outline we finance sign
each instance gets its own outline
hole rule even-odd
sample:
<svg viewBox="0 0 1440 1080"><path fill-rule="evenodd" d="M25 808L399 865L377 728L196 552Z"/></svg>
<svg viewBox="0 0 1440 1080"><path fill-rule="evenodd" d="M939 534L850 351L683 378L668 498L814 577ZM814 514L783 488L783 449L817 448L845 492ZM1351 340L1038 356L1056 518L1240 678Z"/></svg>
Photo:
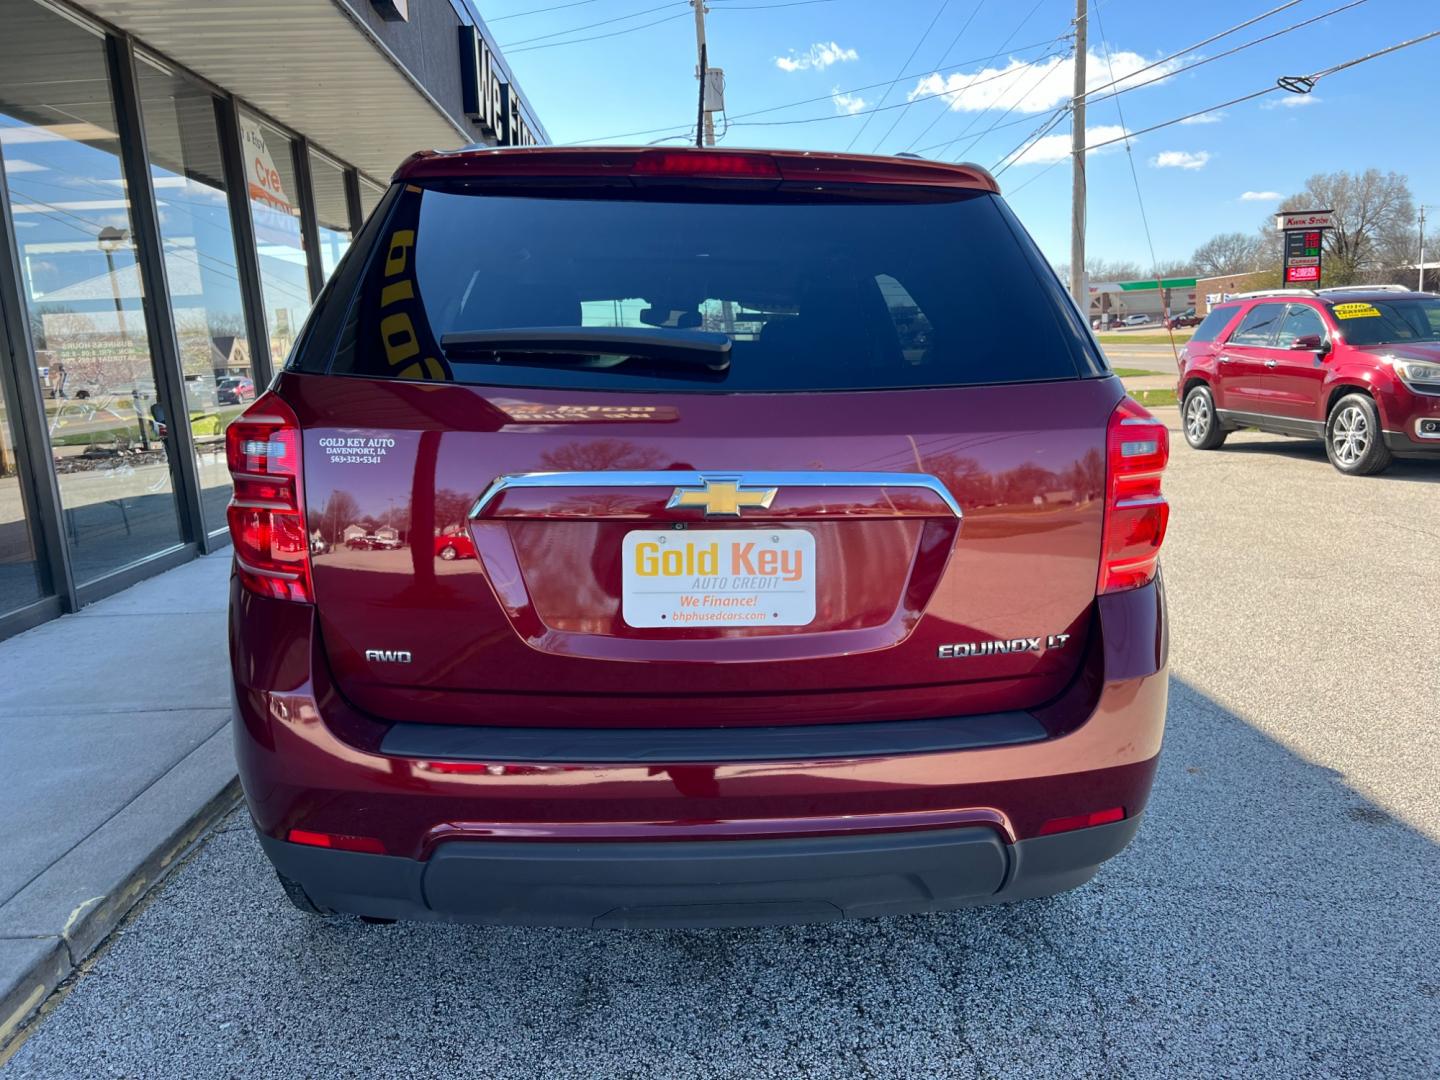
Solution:
<svg viewBox="0 0 1440 1080"><path fill-rule="evenodd" d="M511 84L500 78L498 64L488 43L474 26L464 25L459 28L462 87L462 108L469 117L483 126L502 146L535 146L536 140L524 119L519 95Z"/></svg>

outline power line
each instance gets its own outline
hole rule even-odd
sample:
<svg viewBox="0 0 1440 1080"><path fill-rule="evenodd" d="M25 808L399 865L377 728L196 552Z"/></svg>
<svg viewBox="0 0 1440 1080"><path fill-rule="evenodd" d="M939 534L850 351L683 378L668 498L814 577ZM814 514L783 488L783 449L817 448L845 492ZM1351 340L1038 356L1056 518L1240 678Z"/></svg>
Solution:
<svg viewBox="0 0 1440 1080"><path fill-rule="evenodd" d="M971 24L987 0L979 0L955 35L940 58L933 67L938 70L948 57L951 51ZM876 144L876 151L880 148L893 132L904 115L898 114L887 131ZM921 136L931 128L935 121L922 132ZM918 137L912 143L918 141Z"/></svg>
<svg viewBox="0 0 1440 1080"><path fill-rule="evenodd" d="M846 89L737 114L732 119L739 119L787 109L823 101L832 101L836 94L844 95L855 94L904 81L918 76L933 73L929 71L915 71L901 75L898 78ZM992 60L1015 53L1048 46L1060 39L1056 38L1049 41L1031 43L985 56L968 59L937 70L946 71ZM692 126L686 123L577 140L566 145L573 145L666 132Z"/></svg>
<svg viewBox="0 0 1440 1080"><path fill-rule="evenodd" d="M1136 72L1098 88L1088 91L1085 96L1088 103L1093 104L1115 98L1122 94L1164 81L1174 76L1231 56L1254 46L1274 39L1334 15L1368 3L1370 0L1351 0L1346 3L1309 18L1233 47L1220 53L1202 58L1169 71L1155 78L1134 85L1122 86L1101 97L1091 97L1100 89L1126 82L1149 68L1143 68Z"/></svg>
<svg viewBox="0 0 1440 1080"><path fill-rule="evenodd" d="M837 0L781 0L783 2L755 4L736 4L726 3L724 7L716 10L761 10L799 6L807 6L812 4L837 2Z"/></svg>
<svg viewBox="0 0 1440 1080"><path fill-rule="evenodd" d="M1094 90L1086 91L1085 100L1090 104L1116 99L1119 95L1164 81L1176 75L1233 55L1241 51L1312 24L1320 20L1368 2L1368 0L1351 0L1346 3L1315 16L1243 43L1223 52L1168 71L1160 76L1135 85L1119 86L1127 80L1144 71L1153 68L1155 63L1119 79L1113 78L1113 65L1107 56L1107 64L1111 69L1112 79ZM1227 35L1255 21L1255 19L1207 38L1201 45ZM1005 167L1013 164L1029 147L1024 143L1013 152L1013 156ZM1099 97L1091 97L1098 90L1112 86L1120 87L1110 93ZM1270 14L1292 5L1287 4L1266 13ZM1183 50L1171 56L1182 55L1190 50ZM1073 105L1075 98L1071 98L1067 105ZM1157 60L1156 64L1165 62Z"/></svg>
<svg viewBox="0 0 1440 1080"><path fill-rule="evenodd" d="M1114 138L1090 145L1090 149L1095 149L1144 134L1165 128L1202 114L1229 107L1288 88L1278 83L1236 98L1131 132L1126 136ZM1316 72L1307 76L1286 76L1282 80L1309 84L1311 89L1323 78L1356 65L1435 38L1440 37L1440 28L1423 35ZM1311 92L1307 89L1297 92L1304 93Z"/></svg>
<svg viewBox="0 0 1440 1080"><path fill-rule="evenodd" d="M1229 100L1192 111L1180 116L1089 145L1086 150L1093 150L1136 138L1141 135L1172 126L1201 115L1247 102L1287 88L1278 83ZM1306 76L1283 77L1281 81L1296 81L1309 84L1311 89L1324 77L1387 54L1440 37L1440 28L1415 38L1407 40L1377 51L1321 70ZM1009 192L1011 197L1063 162L1062 157ZM1310 90L1300 90L1305 94Z"/></svg>
<svg viewBox="0 0 1440 1080"><path fill-rule="evenodd" d="M907 152L922 138L944 117L953 111L953 106L974 83L970 83L960 89L948 104L947 109L941 111L905 148ZM1044 0L1036 0L1035 4L1014 28L1001 45L1002 52L1010 41L1028 22ZM960 138L973 126L973 119L960 135L942 145L947 147ZM1057 42L1065 39L1068 35L1063 33L1052 40Z"/></svg>
<svg viewBox="0 0 1440 1080"><path fill-rule="evenodd" d="M1057 108L1052 114L1023 139L1019 145L997 160L991 171L997 178L1018 161L1023 152L1036 144L1056 126L1065 115L1073 113L1070 104L1066 103Z"/></svg>
<svg viewBox="0 0 1440 1080"><path fill-rule="evenodd" d="M810 123L849 119L861 115L870 116L880 112L907 108L920 102L946 96L953 91L944 90L929 94L919 95L909 100L888 105L882 105L850 113L838 113L824 116L775 121L742 121L735 119L736 126L789 126ZM979 80L971 85L978 85L1011 75L1014 71L1001 71L983 80ZM1052 54L1042 59L1048 59L1061 54Z"/></svg>
<svg viewBox="0 0 1440 1080"><path fill-rule="evenodd" d="M686 0L672 0L668 3L595 22L505 43L497 46L501 49L510 49L516 46L567 35L654 13L654 12L683 5L689 6Z"/></svg>
<svg viewBox="0 0 1440 1080"><path fill-rule="evenodd" d="M1111 82L1087 90L1086 97L1105 89L1127 79L1132 79L1136 76L1196 50L1298 4L1304 0L1288 0L1267 11L1212 35L1184 49L1176 51L1145 66L1119 80L1112 78Z"/></svg>
<svg viewBox="0 0 1440 1080"><path fill-rule="evenodd" d="M584 43L619 36L678 19L691 17L689 11L683 11L655 20L612 32L568 40L527 46L522 48L510 48L508 51L511 55L554 47Z"/></svg>
<svg viewBox="0 0 1440 1080"><path fill-rule="evenodd" d="M550 6L512 14L485 19L487 25L515 18L561 10L584 5L595 2L595 0L572 0L572 2Z"/></svg>
<svg viewBox="0 0 1440 1080"><path fill-rule="evenodd" d="M950 0L942 0L929 24L915 44L910 54L901 66L901 72L909 67L919 49L949 4ZM870 119L868 114L865 121L846 146L847 152L851 149L868 126ZM894 85L893 81L886 89L881 99L880 105L884 105ZM899 81L898 76L895 82Z"/></svg>
<svg viewBox="0 0 1440 1080"><path fill-rule="evenodd" d="M1151 260L1151 267L1155 277L1157 289L1161 289L1166 325L1173 353L1178 361L1178 351L1169 317L1169 311L1160 282L1158 259L1156 253L1134 161L1132 146L1129 137L1125 135L1125 149L1147 245ZM1107 65L1113 84L1114 78L1112 53L1103 26L1103 18L1097 9L1096 16ZM1127 132L1127 125L1123 113L1123 108L1117 97L1115 101L1122 134ZM1077 280L1083 280L1084 266L1071 271L1081 275ZM1088 304L1083 316L1089 321Z"/></svg>

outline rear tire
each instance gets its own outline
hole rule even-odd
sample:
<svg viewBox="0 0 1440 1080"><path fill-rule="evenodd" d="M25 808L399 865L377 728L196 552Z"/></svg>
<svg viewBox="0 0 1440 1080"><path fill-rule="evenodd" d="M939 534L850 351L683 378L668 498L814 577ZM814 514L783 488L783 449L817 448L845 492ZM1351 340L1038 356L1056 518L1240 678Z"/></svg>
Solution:
<svg viewBox="0 0 1440 1080"><path fill-rule="evenodd" d="M309 915L323 918L332 916L334 912L321 908L314 903L300 884L277 871L277 877L287 896L295 908Z"/></svg>
<svg viewBox="0 0 1440 1080"><path fill-rule="evenodd" d="M1337 470L1347 475L1375 475L1389 467L1394 458L1385 442L1378 410L1373 400L1364 394L1354 393L1342 397L1331 409L1325 428L1325 446L1328 459Z"/></svg>
<svg viewBox="0 0 1440 1080"><path fill-rule="evenodd" d="M452 561L457 558L458 552L456 548L452 545L447 544L439 553L439 557L445 561Z"/></svg>
<svg viewBox="0 0 1440 1080"><path fill-rule="evenodd" d="M1216 412L1211 392L1204 385L1195 385L1185 396L1182 417L1186 441L1192 448L1200 450L1211 450L1219 448L1225 441L1228 433L1221 425Z"/></svg>

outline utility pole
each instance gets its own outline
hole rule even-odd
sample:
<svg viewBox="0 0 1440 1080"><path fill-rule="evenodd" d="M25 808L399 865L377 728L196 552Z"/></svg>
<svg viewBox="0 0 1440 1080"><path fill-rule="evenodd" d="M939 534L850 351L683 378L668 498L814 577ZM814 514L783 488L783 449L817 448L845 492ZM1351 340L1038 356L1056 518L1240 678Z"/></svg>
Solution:
<svg viewBox="0 0 1440 1080"><path fill-rule="evenodd" d="M1426 207L1423 203L1419 208L1419 263L1417 291L1424 291L1425 225L1425 213Z"/></svg>
<svg viewBox="0 0 1440 1080"><path fill-rule="evenodd" d="M695 12L697 58L697 77L700 81L701 109L703 117L704 145L713 147L715 143L713 112L706 107L708 94L707 78L708 74L704 0L690 0ZM697 131L697 146L699 143L699 135Z"/></svg>
<svg viewBox="0 0 1440 1080"><path fill-rule="evenodd" d="M1085 268L1086 195L1085 154L1086 145L1085 118L1087 31L1087 0L1076 0L1074 63L1074 95L1072 103L1072 219L1070 288L1073 297L1087 323L1089 319L1089 299Z"/></svg>

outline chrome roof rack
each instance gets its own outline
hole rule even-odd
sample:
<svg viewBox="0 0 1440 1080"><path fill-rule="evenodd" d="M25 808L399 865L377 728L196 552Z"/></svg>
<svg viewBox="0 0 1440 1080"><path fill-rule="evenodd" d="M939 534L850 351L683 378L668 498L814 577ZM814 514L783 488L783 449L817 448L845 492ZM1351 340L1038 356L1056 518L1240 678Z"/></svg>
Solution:
<svg viewBox="0 0 1440 1080"><path fill-rule="evenodd" d="M1325 287L1317 290L1319 294L1327 294L1353 292L1400 292L1407 293L1413 291L1409 287L1398 284L1377 284L1373 285L1352 285Z"/></svg>
<svg viewBox="0 0 1440 1080"><path fill-rule="evenodd" d="M1296 296L1313 297L1319 294L1314 290L1300 288L1292 289L1276 288L1278 289L1266 289L1233 294L1229 295L1228 300L1247 299L1265 297L1275 297Z"/></svg>

